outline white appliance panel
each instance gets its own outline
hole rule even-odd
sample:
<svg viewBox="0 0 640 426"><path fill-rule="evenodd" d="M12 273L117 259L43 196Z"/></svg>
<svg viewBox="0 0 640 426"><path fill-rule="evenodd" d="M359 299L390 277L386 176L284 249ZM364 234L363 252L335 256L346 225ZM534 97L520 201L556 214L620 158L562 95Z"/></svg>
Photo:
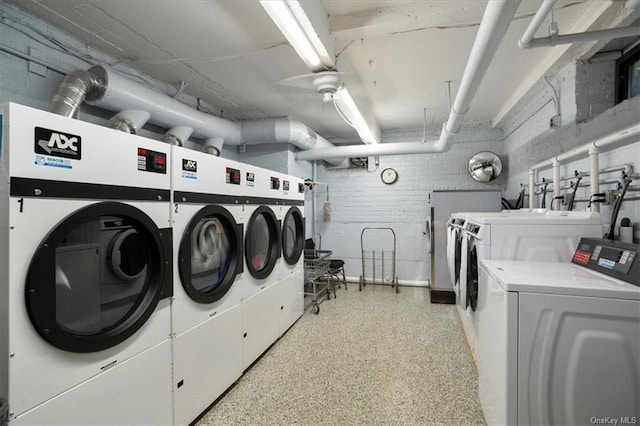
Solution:
<svg viewBox="0 0 640 426"><path fill-rule="evenodd" d="M638 301L542 294L520 293L519 313L518 388L518 423L523 424L589 424L592 418L616 417L637 417L640 412L640 305Z"/></svg>
<svg viewBox="0 0 640 426"><path fill-rule="evenodd" d="M304 310L304 272L300 270L295 272L277 284L280 294L279 299L281 304L280 308L281 312L279 328L280 335L284 334L302 315Z"/></svg>
<svg viewBox="0 0 640 426"><path fill-rule="evenodd" d="M479 356L480 360L479 395L488 424L589 424L596 418L631 418L640 413L640 288L569 263L486 260L481 264L480 286L482 303L479 303Z"/></svg>
<svg viewBox="0 0 640 426"><path fill-rule="evenodd" d="M243 370L242 361L242 315L240 306L238 305L175 337L173 342L174 348L174 385L175 409L175 424L189 424L223 393L230 386L241 376Z"/></svg>
<svg viewBox="0 0 640 426"><path fill-rule="evenodd" d="M70 425L166 425L173 423L173 405L171 389L171 368L156 368L152 366L171 366L171 342L167 340L68 390L12 420L9 425L33 425L40 424L65 426ZM47 383L44 377L40 383Z"/></svg>
<svg viewBox="0 0 640 426"><path fill-rule="evenodd" d="M280 304L278 299L280 295L278 286L274 285L266 288L251 296L250 298L243 300L241 307L242 311L243 338L242 355L243 371L247 368L277 339L280 334Z"/></svg>

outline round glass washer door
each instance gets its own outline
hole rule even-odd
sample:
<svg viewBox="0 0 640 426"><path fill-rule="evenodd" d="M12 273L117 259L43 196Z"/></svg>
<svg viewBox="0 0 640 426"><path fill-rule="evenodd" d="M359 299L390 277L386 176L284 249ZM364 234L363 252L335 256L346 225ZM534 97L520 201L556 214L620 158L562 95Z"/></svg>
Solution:
<svg viewBox="0 0 640 426"><path fill-rule="evenodd" d="M212 303L223 297L231 287L235 280L237 274L242 271L242 232L230 212L222 207L213 205L202 208L192 219L186 229L181 241L179 255L179 273L183 287L191 299L199 303Z"/></svg>
<svg viewBox="0 0 640 426"><path fill-rule="evenodd" d="M304 221L301 211L296 207L291 207L285 216L282 226L282 250L285 261L290 265L294 265L298 263L302 253L304 245Z"/></svg>
<svg viewBox="0 0 640 426"><path fill-rule="evenodd" d="M171 271L165 265L170 264L171 250L168 232L161 231L145 213L130 205L113 202L105 202L89 206L72 213L52 230L38 247L30 263L26 279L25 300L29 317L37 332L52 345L66 351L83 353L100 351L119 344L137 331L150 317L160 299L171 296Z"/></svg>
<svg viewBox="0 0 640 426"><path fill-rule="evenodd" d="M280 227L275 215L269 207L261 206L254 211L247 224L245 239L245 258L248 270L254 278L261 279L268 277L274 268L280 253L279 235Z"/></svg>

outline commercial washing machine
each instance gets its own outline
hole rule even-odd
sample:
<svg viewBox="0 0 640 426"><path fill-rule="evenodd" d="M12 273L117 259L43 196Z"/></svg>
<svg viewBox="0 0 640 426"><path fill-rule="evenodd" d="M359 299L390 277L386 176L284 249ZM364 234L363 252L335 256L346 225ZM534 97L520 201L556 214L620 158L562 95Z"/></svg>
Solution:
<svg viewBox="0 0 640 426"><path fill-rule="evenodd" d="M281 240L282 254L281 261L283 272L283 278L275 284L280 288L280 297L282 314L280 324L280 334L284 333L302 314L304 309L304 258L303 254L305 239L304 201L305 185L302 179L289 176L283 176L283 216L281 230Z"/></svg>
<svg viewBox="0 0 640 426"><path fill-rule="evenodd" d="M247 199L242 193L241 178L243 164L174 145L172 149L172 218L174 237L174 296L172 312L175 424L189 424L242 375L242 345L243 337L241 307L242 292L241 281L244 268L243 249L244 210Z"/></svg>
<svg viewBox="0 0 640 426"><path fill-rule="evenodd" d="M460 283L460 294L458 306L464 329L471 346L472 352L476 352L478 337L479 319L475 313L478 299L479 260L492 259L565 262L570 260L581 236L599 237L603 234L600 213L587 212L548 211L544 213L488 215L467 217L465 224L465 235L462 244Z"/></svg>
<svg viewBox="0 0 640 426"><path fill-rule="evenodd" d="M283 291L282 279L291 273L286 269L282 254L282 222L286 213L282 213L292 206L304 206L304 193L299 193L299 184L304 182L301 179L253 166L248 166L245 173L246 177L245 187L248 200L245 210L245 272L243 278L242 306L244 335L243 346L243 368L249 367L283 332L282 318L287 315L292 317L298 314L298 308L295 302L298 296L292 296L293 289ZM296 309L285 309L285 303ZM294 191L290 189L295 182Z"/></svg>
<svg viewBox="0 0 640 426"><path fill-rule="evenodd" d="M580 240L571 262L537 262L494 260L482 260L480 268L480 292L477 310L480 320L478 356L480 361L479 395L487 424L636 424L640 414L640 246L601 239L584 238Z"/></svg>
<svg viewBox="0 0 640 426"><path fill-rule="evenodd" d="M171 232L169 220L169 173L170 149L166 144L15 104L5 104L0 109L1 134L0 139L0 341L0 396L9 402L8 424L89 424L98 420L110 424L167 424L172 422L170 315L171 279Z"/></svg>

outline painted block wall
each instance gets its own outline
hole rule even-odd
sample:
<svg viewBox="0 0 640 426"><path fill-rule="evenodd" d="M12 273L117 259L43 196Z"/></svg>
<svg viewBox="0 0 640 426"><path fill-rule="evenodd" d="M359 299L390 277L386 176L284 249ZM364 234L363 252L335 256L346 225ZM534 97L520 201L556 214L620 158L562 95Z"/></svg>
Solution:
<svg viewBox="0 0 640 426"><path fill-rule="evenodd" d="M396 275L401 282L410 282L417 285L425 285L430 273L425 229L429 208L429 195L432 190L445 190L502 188L507 184L502 176L490 184L483 184L473 181L467 171L468 160L477 152L487 150L503 155L503 143L496 140L500 132L475 128L462 130L461 135L467 138L485 139L478 142L456 142L447 153L380 157L378 168L373 173L362 169L351 169L333 170L319 167L318 180L328 184L331 213L330 221L324 222L323 206L326 199L326 189L320 186L316 191L318 210L316 230L322 237L322 249L333 250L333 258L344 259L346 276L360 277L362 269L360 236L364 227L391 227L395 231L397 243L396 258ZM379 240L374 231L368 231L366 235L373 236L373 241L365 240L365 250L392 250L392 241L381 234ZM380 172L387 167L394 167L400 176L395 184L387 185L381 181ZM382 137L401 137L402 131Z"/></svg>
<svg viewBox="0 0 640 426"><path fill-rule="evenodd" d="M551 129L548 122L555 113L551 89L540 81L531 94L521 100L505 125L505 151L509 167L506 192L508 198L515 199L523 184L528 194L529 170L531 166L630 126L637 125L640 119L640 96L634 97L614 106L615 76L615 61L593 63L581 62L569 64L549 79L559 93L562 118L561 127ZM640 140L634 144L601 153L599 159L601 169L629 164L634 168L636 179L632 184L640 187ZM623 202L617 223L623 217L628 217L634 224L634 235L637 242L640 237L640 200ZM561 176L570 176L576 171L589 172L589 162L586 155L561 165ZM601 206L603 229L608 231L611 214L611 206ZM553 178L551 168L539 171L537 181ZM578 189L576 199L588 199L590 195L587 187ZM618 172L601 176L601 180L619 178ZM629 191L624 198L639 197L638 191ZM573 209L585 210L587 203L579 202ZM600 190L615 189L616 183L602 186ZM536 195L534 207L539 207L542 197ZM581 183L585 184L590 181L586 177ZM547 195L547 207L552 196ZM561 185L568 185L571 179Z"/></svg>
<svg viewBox="0 0 640 426"><path fill-rule="evenodd" d="M35 18L3 0L0 0L0 86L0 103L14 102L40 109L46 110L61 81L67 73L77 69L88 69L97 64L107 65L136 81L140 81L159 91L172 95L176 93L177 88L158 81L147 75L143 74L111 57L90 47L61 31ZM78 115L79 119L101 125L107 125L108 119L115 114L83 104ZM152 125L147 125L138 132L141 136L159 140L166 130ZM223 147L221 157L239 160L236 147ZM178 100L192 106L197 105L197 99L185 94L178 96ZM198 150L203 141L189 140L185 145ZM41 61L47 66L28 60L34 55L45 58ZM218 111L200 101L200 106L213 113Z"/></svg>

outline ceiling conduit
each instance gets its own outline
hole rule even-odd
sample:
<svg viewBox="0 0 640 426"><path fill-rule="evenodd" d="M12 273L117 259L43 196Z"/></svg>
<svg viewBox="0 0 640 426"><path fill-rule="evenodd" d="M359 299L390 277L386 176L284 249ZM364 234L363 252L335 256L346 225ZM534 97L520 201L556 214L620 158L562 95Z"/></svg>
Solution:
<svg viewBox="0 0 640 426"><path fill-rule="evenodd" d="M111 111L144 112L150 114L149 122L170 129L165 139L177 144L186 142L185 137L194 136L205 140L205 151L218 155L224 143L232 145L270 143L290 143L305 150L317 147L328 148L334 146L302 123L288 118L278 118L235 122L198 111L160 92L131 80L105 67L96 66L87 71L77 70L67 75L60 85L49 106L51 112L71 118L83 102ZM116 128L131 131L138 127L125 122L131 118L131 114L119 113L111 124L117 123ZM333 166L343 165L344 160L325 160Z"/></svg>
<svg viewBox="0 0 640 426"><path fill-rule="evenodd" d="M295 157L299 160L326 160L341 158L386 155L400 155L444 152L449 149L454 135L459 131L462 119L467 112L483 78L520 4L520 0L502 0L488 2L466 66L461 81L460 86L448 119L443 125L441 134L438 140L426 142L412 142L348 146L328 148L319 148L311 150L298 152Z"/></svg>
<svg viewBox="0 0 640 426"><path fill-rule="evenodd" d="M547 16L552 11L553 7L558 0L545 0L538 10L527 28L518 43L519 47L523 49L528 49L546 46L552 46L590 41L606 40L640 35L640 26L634 25L627 27L590 31L582 33L566 34L561 35L553 34L547 37L537 38L533 37L543 23ZM640 0L628 0L625 7L630 10L640 7Z"/></svg>

